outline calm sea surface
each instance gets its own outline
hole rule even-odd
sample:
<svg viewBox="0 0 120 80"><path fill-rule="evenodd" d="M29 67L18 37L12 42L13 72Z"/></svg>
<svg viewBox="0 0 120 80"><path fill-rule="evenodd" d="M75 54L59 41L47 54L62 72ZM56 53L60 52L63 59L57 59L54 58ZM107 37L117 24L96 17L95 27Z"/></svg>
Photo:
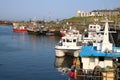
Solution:
<svg viewBox="0 0 120 80"><path fill-rule="evenodd" d="M0 80L68 80L68 76L67 75L62 73L57 70L56 66L59 67L59 61L55 61L61 59L56 59L55 55L55 51L54 47L55 45L59 40L59 38L54 36L40 36L32 35L25 33L15 33L12 31L12 27L4 26L0 26Z"/></svg>

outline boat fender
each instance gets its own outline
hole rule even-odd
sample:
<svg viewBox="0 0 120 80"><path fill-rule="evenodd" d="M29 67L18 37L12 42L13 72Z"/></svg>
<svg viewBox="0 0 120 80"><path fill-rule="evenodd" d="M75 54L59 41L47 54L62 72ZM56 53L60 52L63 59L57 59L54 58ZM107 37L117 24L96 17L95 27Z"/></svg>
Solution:
<svg viewBox="0 0 120 80"><path fill-rule="evenodd" d="M77 69L80 69L80 64L81 64L79 59L77 59L76 65Z"/></svg>
<svg viewBox="0 0 120 80"><path fill-rule="evenodd" d="M77 71L75 70L70 70L68 73L69 77L75 79L77 79Z"/></svg>
<svg viewBox="0 0 120 80"><path fill-rule="evenodd" d="M77 72L75 68L74 75L74 79L77 79Z"/></svg>
<svg viewBox="0 0 120 80"><path fill-rule="evenodd" d="M68 73L68 74L70 78L74 78L74 71L72 70L71 69Z"/></svg>

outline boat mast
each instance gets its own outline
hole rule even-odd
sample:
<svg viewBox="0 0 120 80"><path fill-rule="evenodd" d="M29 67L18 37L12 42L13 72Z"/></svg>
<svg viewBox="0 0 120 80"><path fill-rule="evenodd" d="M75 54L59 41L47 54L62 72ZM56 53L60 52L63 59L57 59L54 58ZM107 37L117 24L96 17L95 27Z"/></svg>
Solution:
<svg viewBox="0 0 120 80"><path fill-rule="evenodd" d="M109 22L107 18L106 17L105 24L105 28L103 38L102 48L102 52L105 52L112 51L112 45L109 41L109 26L108 22Z"/></svg>

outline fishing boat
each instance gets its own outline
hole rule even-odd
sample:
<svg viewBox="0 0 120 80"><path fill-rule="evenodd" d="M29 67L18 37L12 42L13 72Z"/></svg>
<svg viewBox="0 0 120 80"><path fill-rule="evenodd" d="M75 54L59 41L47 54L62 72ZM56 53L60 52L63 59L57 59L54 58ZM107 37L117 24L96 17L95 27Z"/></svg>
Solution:
<svg viewBox="0 0 120 80"><path fill-rule="evenodd" d="M48 32L47 30L46 35L52 36L50 35L55 35L56 31L56 29L52 28L48 28Z"/></svg>
<svg viewBox="0 0 120 80"><path fill-rule="evenodd" d="M29 34L40 34L40 28L36 22L34 21L30 23L28 28L27 29Z"/></svg>
<svg viewBox="0 0 120 80"><path fill-rule="evenodd" d="M98 41L100 40L96 38L96 42L92 44L94 45L92 46L88 46L82 47L80 54L81 59L81 63L83 64L82 68L85 69L89 70L88 69L94 70L96 66L101 66L99 67L104 68L109 66L110 67L114 67L114 63L115 65L114 61L117 61L115 62L120 63L120 47L114 47L116 46L112 44L114 43L111 43L109 39L109 35L110 31L109 30L109 26L108 22L109 22L107 18L105 21L105 27L103 32L104 32L103 36L102 41Z"/></svg>
<svg viewBox="0 0 120 80"><path fill-rule="evenodd" d="M13 23L13 32L17 32L26 33L28 32L27 27L23 25L20 25L20 23Z"/></svg>
<svg viewBox="0 0 120 80"><path fill-rule="evenodd" d="M67 28L63 27L60 29L60 33L63 38L66 34L67 30Z"/></svg>
<svg viewBox="0 0 120 80"><path fill-rule="evenodd" d="M74 27L70 26L68 29L63 27L60 31L61 36L63 37L67 35L68 34L72 34L79 35L79 30L78 30Z"/></svg>
<svg viewBox="0 0 120 80"><path fill-rule="evenodd" d="M66 36L62 37L59 43L55 46L56 56L58 57L62 57L66 55L71 55L75 57L78 57L80 52L81 46L82 48L81 42L79 38L78 33L77 35L73 34L67 34Z"/></svg>

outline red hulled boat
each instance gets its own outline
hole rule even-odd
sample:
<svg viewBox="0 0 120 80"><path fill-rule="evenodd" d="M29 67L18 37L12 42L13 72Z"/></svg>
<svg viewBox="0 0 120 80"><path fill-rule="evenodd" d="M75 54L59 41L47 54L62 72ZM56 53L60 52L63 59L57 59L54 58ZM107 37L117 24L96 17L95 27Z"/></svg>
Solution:
<svg viewBox="0 0 120 80"><path fill-rule="evenodd" d="M16 32L27 33L28 31L26 27L27 26L19 25L19 23L13 23L13 32Z"/></svg>

